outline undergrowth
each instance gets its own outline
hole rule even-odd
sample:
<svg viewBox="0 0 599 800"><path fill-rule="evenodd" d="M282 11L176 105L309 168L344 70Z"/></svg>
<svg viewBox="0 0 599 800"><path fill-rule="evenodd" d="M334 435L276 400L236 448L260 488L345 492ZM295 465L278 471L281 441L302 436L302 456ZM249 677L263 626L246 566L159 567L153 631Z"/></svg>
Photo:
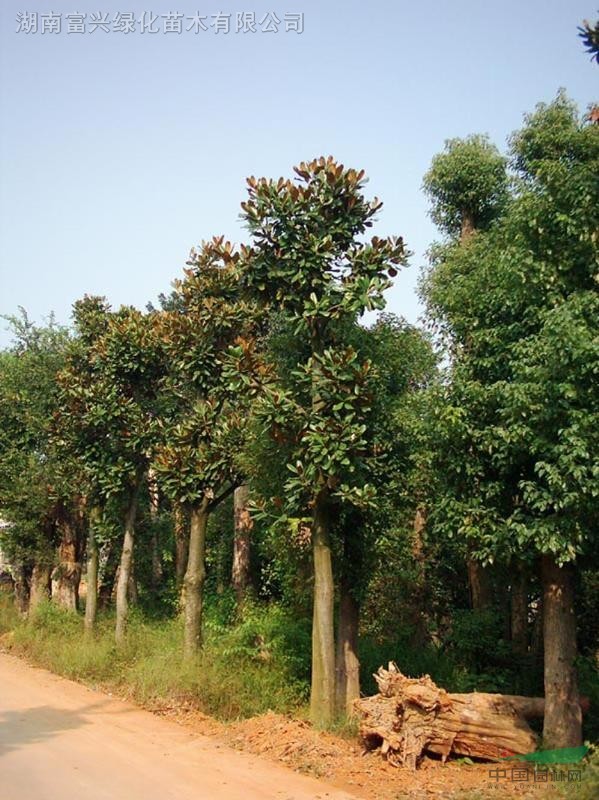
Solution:
<svg viewBox="0 0 599 800"><path fill-rule="evenodd" d="M29 620L20 619L9 600L0 597L0 631L3 646L58 674L109 690L113 689L145 704L153 705L183 704L191 706L224 721L254 716L269 710L280 713L296 712L306 701L308 690L306 654L309 650L305 627L290 619L281 607L247 607L242 621L234 625L223 621L219 608L207 609L204 631L204 647L196 660L186 662L181 659L183 627L179 619L165 621L147 620L134 611L131 615L125 646L117 649L114 643L114 619L112 615L100 616L94 636L83 638L81 616L61 609L50 603L41 604Z"/></svg>

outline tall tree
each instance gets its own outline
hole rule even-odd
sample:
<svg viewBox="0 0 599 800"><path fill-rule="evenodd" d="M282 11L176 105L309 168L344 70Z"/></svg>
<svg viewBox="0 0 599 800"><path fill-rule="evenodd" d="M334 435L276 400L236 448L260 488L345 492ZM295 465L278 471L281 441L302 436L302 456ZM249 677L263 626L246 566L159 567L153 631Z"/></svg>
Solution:
<svg viewBox="0 0 599 800"><path fill-rule="evenodd" d="M65 369L60 373L61 407L56 423L56 439L65 449L79 458L87 478L91 505L104 504L112 498L122 506L123 536L116 595L116 618L115 637L118 644L123 644L127 626L129 581L132 571L136 517L140 492L155 446L158 422L157 401L163 370L162 352L156 332L157 312L144 313L126 306L113 313L103 298L87 297L75 304L74 312L76 335ZM93 556L93 547L87 554Z"/></svg>
<svg viewBox="0 0 599 800"><path fill-rule="evenodd" d="M463 139L452 139L447 141L443 152L434 157L432 164L424 179L424 188L431 201L431 216L438 226L449 238L445 249L450 252L458 247L467 247L476 232L487 230L503 211L508 198L506 160L486 136L474 135ZM470 551L466 560L472 608L479 611L492 606L494 594L489 571ZM468 350L468 332L462 332L451 344ZM442 249L435 257L443 258Z"/></svg>
<svg viewBox="0 0 599 800"><path fill-rule="evenodd" d="M161 443L156 456L155 467L163 488L177 506L189 510L190 530L187 564L184 580L184 653L186 657L195 657L201 645L203 594L205 575L206 530L210 513L244 481L239 461L244 439L245 422L253 393L250 376L257 377L260 369L254 354L255 308L240 295L238 260L239 252L221 237L205 243L198 251L192 251L184 279L176 282L171 310L164 310L161 320L161 333L164 350L171 366L165 385L164 397L165 421Z"/></svg>
<svg viewBox="0 0 599 800"><path fill-rule="evenodd" d="M310 512L314 569L311 716L317 725L329 725L334 715L335 687L334 590L331 535L337 502L364 504L372 492L358 468L362 460L364 416L369 406L369 362L361 362L353 348L336 343L334 331L340 323L355 321L364 311L382 308L384 290L406 256L402 240L373 238L368 244L360 240L381 207L380 200L368 201L363 194L364 173L343 167L329 156L296 166L297 181L248 178L249 198L241 207L252 238L251 248L244 248L244 281L264 302L276 305L293 324L296 335L307 338L307 358L269 393L262 408L262 417L271 432L286 426L294 442L288 467L292 474L285 487L288 504L295 516Z"/></svg>
<svg viewBox="0 0 599 800"><path fill-rule="evenodd" d="M439 412L442 461L449 488L438 508L438 522L469 537L480 555L489 559L535 557L540 561L544 595L544 655L546 706L543 738L552 747L568 746L581 742L581 718L575 668L576 644L572 573L577 558L592 550L597 523L597 395L594 385L599 366L596 336L599 208L599 129L582 121L571 103L561 94L552 104L539 106L511 141L515 191L503 214L487 232L475 235L466 247L448 247L442 253L428 278L427 295L432 313L453 339L452 382L446 393L446 406ZM454 463L451 454L458 449L468 457Z"/></svg>

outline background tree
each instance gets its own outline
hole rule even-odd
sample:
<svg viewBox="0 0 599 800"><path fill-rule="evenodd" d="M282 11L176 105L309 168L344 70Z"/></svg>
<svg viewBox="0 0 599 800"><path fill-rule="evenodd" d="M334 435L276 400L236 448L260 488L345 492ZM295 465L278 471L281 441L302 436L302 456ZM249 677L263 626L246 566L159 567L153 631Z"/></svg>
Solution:
<svg viewBox="0 0 599 800"><path fill-rule="evenodd" d="M337 540L337 576L339 588L336 660L336 709L338 714L352 716L354 701L360 697L359 658L359 633L361 610L376 573L381 552L378 545L397 525L398 518L408 513L415 515L419 501L413 496L412 459L415 454L414 417L418 405L417 398L434 378L436 362L430 342L422 332L390 314L382 314L374 325L368 328L355 324L345 334L361 357L373 365L370 370L371 404L364 421L366 427L362 436L365 446L362 461L363 479L376 490L376 502L361 508L354 505L342 507L335 533Z"/></svg>
<svg viewBox="0 0 599 800"><path fill-rule="evenodd" d="M451 139L446 141L444 151L433 158L431 166L424 178L424 190L431 200L431 217L440 229L450 237L465 240L476 230L486 229L502 210L507 198L506 160L486 136L472 135L464 139Z"/></svg>
<svg viewBox="0 0 599 800"><path fill-rule="evenodd" d="M452 371L443 406L439 413L441 450L448 490L436 505L437 523L471 539L479 555L487 559L540 558L544 595L545 741L556 747L580 743L581 719L575 670L576 626L573 611L572 563L592 547L596 518L597 469L596 456L596 394L590 390L589 376L597 370L596 342L591 321L596 312L598 202L596 174L599 137L595 126L582 123L570 101L561 95L550 105L540 105L510 142L516 181L514 195L496 224L463 247L451 246L443 250L429 277L426 292L432 313L452 338ZM457 451L468 456L457 460Z"/></svg>
<svg viewBox="0 0 599 800"><path fill-rule="evenodd" d="M59 542L70 511L67 496L70 490L62 482L60 465L51 445L51 423L58 404L58 393L55 379L56 373L63 363L69 338L67 330L50 319L47 325L40 327L30 322L23 308L19 317L9 318L15 344L0 354L0 504L3 519L11 524L2 531L2 548L13 567L18 603L23 612L28 609L30 589L32 606L50 595L50 575L57 562L55 548Z"/></svg>
<svg viewBox="0 0 599 800"><path fill-rule="evenodd" d="M451 139L446 142L444 152L435 156L423 182L424 188L431 201L431 216L438 226L449 238L446 248L449 253L453 248L467 245L475 232L487 229L503 210L508 198L506 160L486 136L474 135L463 139ZM493 591L489 571L471 554L466 557L472 605L476 610L491 607L493 600ZM467 337L472 333L461 331L453 342L468 349ZM436 257L443 260L443 248L439 248Z"/></svg>
<svg viewBox="0 0 599 800"><path fill-rule="evenodd" d="M117 605L115 636L120 645L125 637L128 609L128 595L133 559L135 524L140 494L156 440L157 430L157 399L163 367L162 356L156 330L157 314L145 314L126 306L113 313L102 298L87 297L75 304L74 315L77 336L67 364L59 377L61 392L61 413L57 425L57 438L80 460L87 475L93 500L104 503L114 498L121 505L124 530L116 594Z"/></svg>

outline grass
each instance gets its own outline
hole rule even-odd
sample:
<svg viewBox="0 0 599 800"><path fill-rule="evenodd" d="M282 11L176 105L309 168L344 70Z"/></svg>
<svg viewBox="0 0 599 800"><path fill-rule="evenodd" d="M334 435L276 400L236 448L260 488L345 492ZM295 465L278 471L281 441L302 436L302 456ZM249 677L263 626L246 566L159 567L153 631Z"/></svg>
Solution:
<svg viewBox="0 0 599 800"><path fill-rule="evenodd" d="M5 647L60 675L124 694L146 705L186 704L222 720L246 718L270 711L281 713L297 712L306 701L308 687L304 660L291 657L304 634L280 607L249 608L242 622L234 626L219 620L217 609L207 610L204 647L196 661L182 661L182 627L179 619L165 621L145 619L135 612L131 615L126 644L117 650L113 639L114 620L110 614L99 618L95 635L84 638L82 618L48 603L43 603L29 619L21 619L8 599L0 598L0 633Z"/></svg>

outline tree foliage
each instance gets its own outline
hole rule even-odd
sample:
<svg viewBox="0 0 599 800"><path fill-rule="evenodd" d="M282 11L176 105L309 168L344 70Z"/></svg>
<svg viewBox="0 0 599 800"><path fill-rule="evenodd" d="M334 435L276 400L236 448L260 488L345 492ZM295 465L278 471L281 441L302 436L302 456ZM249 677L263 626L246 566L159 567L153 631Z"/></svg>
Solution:
<svg viewBox="0 0 599 800"><path fill-rule="evenodd" d="M582 123L571 104L561 94L551 106L540 106L510 143L517 187L504 214L490 230L477 236L466 248L451 243L427 279L425 291L431 312L453 341L452 383L446 388L438 420L449 448L445 465L453 483L450 519L465 534L476 538L486 557L519 553L529 545L535 551L556 553L560 559L571 560L593 533L590 515L597 486L594 433L597 410L592 385L598 362L592 320L596 310L597 238L597 127ZM470 458L456 458L462 448Z"/></svg>
<svg viewBox="0 0 599 800"><path fill-rule="evenodd" d="M53 546L56 542L56 528L61 501L74 492L73 488L65 485L62 465L52 444L51 433L52 421L59 404L59 394L54 375L63 364L69 340L68 331L55 323L52 317L45 326L33 325L22 308L20 316L8 318L14 339L12 346L0 354L0 506L2 518L11 525L3 530L2 548L15 563L26 565L29 571L36 561L42 560L51 564L54 560Z"/></svg>
<svg viewBox="0 0 599 800"><path fill-rule="evenodd" d="M465 225L473 229L485 229L501 210L507 198L507 182L504 158L486 136L473 135L463 139L446 140L444 152L435 156L423 182L424 190L431 200L431 217L442 231L451 236L460 233Z"/></svg>

